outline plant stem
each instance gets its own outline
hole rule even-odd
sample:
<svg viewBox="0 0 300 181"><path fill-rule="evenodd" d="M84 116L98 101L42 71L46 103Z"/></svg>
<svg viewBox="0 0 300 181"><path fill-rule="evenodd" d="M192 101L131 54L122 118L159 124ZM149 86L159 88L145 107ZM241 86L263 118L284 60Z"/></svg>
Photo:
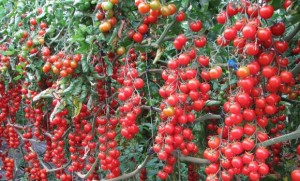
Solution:
<svg viewBox="0 0 300 181"><path fill-rule="evenodd" d="M291 73L292 73L294 77L297 76L300 71L300 63L299 63L292 69Z"/></svg>
<svg viewBox="0 0 300 181"><path fill-rule="evenodd" d="M290 42L293 38L300 30L300 23L298 23L294 30L284 38L285 41Z"/></svg>
<svg viewBox="0 0 300 181"><path fill-rule="evenodd" d="M300 138L300 128L298 128L298 129L290 133L277 137L273 138L258 144L257 147L266 147L274 144L283 142L294 139Z"/></svg>

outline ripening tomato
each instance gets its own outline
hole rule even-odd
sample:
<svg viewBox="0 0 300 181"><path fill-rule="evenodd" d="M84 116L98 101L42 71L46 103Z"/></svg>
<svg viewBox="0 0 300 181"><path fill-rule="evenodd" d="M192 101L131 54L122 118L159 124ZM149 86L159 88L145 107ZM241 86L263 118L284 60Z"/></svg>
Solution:
<svg viewBox="0 0 300 181"><path fill-rule="evenodd" d="M51 64L48 62L46 62L43 67L42 69L44 73L48 73L49 72L51 68Z"/></svg>
<svg viewBox="0 0 300 181"><path fill-rule="evenodd" d="M176 13L177 9L175 4L171 3L172 4L168 4L167 8L169 9L170 13L169 15L172 15Z"/></svg>
<svg viewBox="0 0 300 181"><path fill-rule="evenodd" d="M230 41L235 39L237 35L237 31L235 27L228 27L230 28L226 28L224 31L223 35L226 40L230 40Z"/></svg>
<svg viewBox="0 0 300 181"><path fill-rule="evenodd" d="M104 21L106 22L101 23L99 26L100 31L105 33L106 32L110 31L111 27L111 23L108 21Z"/></svg>
<svg viewBox="0 0 300 181"><path fill-rule="evenodd" d="M176 20L177 22L181 22L185 20L185 13L183 12L179 12L177 16L176 15Z"/></svg>
<svg viewBox="0 0 300 181"><path fill-rule="evenodd" d="M194 39L194 43L196 47L201 48L205 46L206 44L206 37L204 36L202 36L199 38Z"/></svg>
<svg viewBox="0 0 300 181"><path fill-rule="evenodd" d="M243 66L241 67L236 71L237 77L242 78L244 78L250 75L250 71L248 67L247 66Z"/></svg>
<svg viewBox="0 0 300 181"><path fill-rule="evenodd" d="M265 160L266 159L269 157L269 150L267 148L263 147L258 147L255 152L255 155L257 159Z"/></svg>
<svg viewBox="0 0 300 181"><path fill-rule="evenodd" d="M136 32L135 34L134 32L133 39L134 41L138 43L142 42L143 38L143 36L140 32Z"/></svg>
<svg viewBox="0 0 300 181"><path fill-rule="evenodd" d="M275 41L274 44L274 46L278 52L283 53L288 49L288 43L285 41Z"/></svg>
<svg viewBox="0 0 300 181"><path fill-rule="evenodd" d="M163 110L164 115L165 115L169 117L174 115L175 113L175 111L173 107L168 107L164 109Z"/></svg>
<svg viewBox="0 0 300 181"><path fill-rule="evenodd" d="M217 79L221 77L222 75L222 68L219 66L217 66L213 68L209 71L210 78L213 79Z"/></svg>
<svg viewBox="0 0 300 181"><path fill-rule="evenodd" d="M293 3L293 1L291 0L284 0L283 5L283 7L286 11Z"/></svg>
<svg viewBox="0 0 300 181"><path fill-rule="evenodd" d="M140 14L145 14L149 12L150 10L150 5L149 4L145 2L141 2L138 6L138 10Z"/></svg>
<svg viewBox="0 0 300 181"><path fill-rule="evenodd" d="M277 22L279 23L272 25L274 26L270 26L272 27L270 28L273 35L277 36L281 36L285 31L285 24L282 22Z"/></svg>
<svg viewBox="0 0 300 181"><path fill-rule="evenodd" d="M139 33L144 34L148 32L148 26L145 24L141 24L138 28L138 32L141 32Z"/></svg>
<svg viewBox="0 0 300 181"><path fill-rule="evenodd" d="M259 48L258 44L256 43L250 42L252 43L247 43L244 48L245 51L247 55L252 55L254 56L258 54L260 49Z"/></svg>
<svg viewBox="0 0 300 181"><path fill-rule="evenodd" d="M226 14L223 10L222 12L218 14L216 18L218 23L220 24L224 24L226 21Z"/></svg>
<svg viewBox="0 0 300 181"><path fill-rule="evenodd" d="M189 25L191 30L194 32L197 32L201 30L202 28L202 24L201 20L197 20L197 21L190 23L190 25Z"/></svg>
<svg viewBox="0 0 300 181"><path fill-rule="evenodd" d="M162 6L160 10L161 11L161 15L164 17L166 17L170 15L171 13L170 8L169 10L168 6Z"/></svg>
<svg viewBox="0 0 300 181"><path fill-rule="evenodd" d="M212 137L211 137L208 142L208 146L212 149L216 149L220 144L220 138L216 136Z"/></svg>
<svg viewBox="0 0 300 181"><path fill-rule="evenodd" d="M259 13L262 18L267 19L271 18L274 13L274 9L272 5L265 5L263 6L259 9Z"/></svg>
<svg viewBox="0 0 300 181"><path fill-rule="evenodd" d="M204 151L203 155L204 157L205 158L211 162L213 163L214 162L218 161L219 157L219 151L217 150L212 149L208 148Z"/></svg>
<svg viewBox="0 0 300 181"><path fill-rule="evenodd" d="M266 41L270 39L272 37L272 33L270 29L267 27L263 28L259 28L257 31L257 38L262 41Z"/></svg>
<svg viewBox="0 0 300 181"><path fill-rule="evenodd" d="M299 181L300 179L300 169L295 169L297 170L293 170L291 173L291 177L292 181Z"/></svg>
<svg viewBox="0 0 300 181"><path fill-rule="evenodd" d="M242 30L242 33L244 37L250 39L254 39L256 34L257 30L255 26L251 24L247 24Z"/></svg>
<svg viewBox="0 0 300 181"><path fill-rule="evenodd" d="M203 66L206 67L209 65L209 57L207 56L200 55L198 58L198 63Z"/></svg>
<svg viewBox="0 0 300 181"><path fill-rule="evenodd" d="M152 0L150 3L150 6L151 10L159 10L161 8L161 4L160 1L156 0Z"/></svg>

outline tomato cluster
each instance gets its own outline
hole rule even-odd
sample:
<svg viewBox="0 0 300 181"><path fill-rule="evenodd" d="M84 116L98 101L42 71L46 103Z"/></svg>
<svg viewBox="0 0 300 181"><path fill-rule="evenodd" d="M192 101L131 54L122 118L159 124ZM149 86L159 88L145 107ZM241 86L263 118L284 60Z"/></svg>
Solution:
<svg viewBox="0 0 300 181"><path fill-rule="evenodd" d="M58 75L61 77L67 77L67 76L72 74L78 66L78 64L80 61L82 57L81 54L71 55L64 54L66 53L62 51L60 52L56 55L50 55L51 52L50 51L48 47L44 47L42 50L43 56L43 58L46 62L42 68L44 73L48 73L51 69L53 73Z"/></svg>
<svg viewBox="0 0 300 181"><path fill-rule="evenodd" d="M165 85L160 88L159 93L164 100L164 101L161 105L162 113L160 114L161 122L158 129L158 134L155 138L155 144L152 149L157 153L159 159L166 162L166 166L158 173L158 177L162 179L166 179L168 175L172 173L176 159L172 154L174 150L178 149L184 155L194 154L198 152L198 148L195 143L192 142L194 136L190 127L188 126L194 123L196 112L201 111L205 105L205 101L209 99L210 84L204 81L201 83L197 72L197 68L202 65L196 60L197 50L193 47L188 51L181 53L172 59L168 61L168 68L162 72L162 78L165 82ZM176 37L174 44L175 49L181 49L186 46L187 39L183 34ZM191 27L196 26L198 32L199 30L198 24Z"/></svg>
<svg viewBox="0 0 300 181"><path fill-rule="evenodd" d="M194 164L190 163L188 165L188 181L198 181L200 178L200 176L196 169Z"/></svg>
<svg viewBox="0 0 300 181"><path fill-rule="evenodd" d="M106 1L101 3L96 6L98 7L96 7L98 11L96 15L96 19L102 22L101 23L99 26L99 30L103 33L106 33L110 31L117 23L117 19L116 19L114 10L113 9L114 5L116 5L118 4L118 0L109 0L111 1Z"/></svg>
<svg viewBox="0 0 300 181"><path fill-rule="evenodd" d="M121 112L120 117L120 122L122 126L121 135L127 139L131 139L140 131L136 123L137 118L140 113L141 115L141 97L138 90L144 88L144 83L143 79L139 78L138 72L136 68L136 55L133 48L129 50L129 55L123 58L125 65L120 67L118 74L118 80L117 78L118 83L122 84L122 87L118 89L118 98L122 103L119 108L120 112Z"/></svg>
<svg viewBox="0 0 300 181"><path fill-rule="evenodd" d="M147 179L147 169L146 168L142 168L140 172L139 179L140 177L140 181L146 181Z"/></svg>
<svg viewBox="0 0 300 181"><path fill-rule="evenodd" d="M9 180L13 179L14 173L14 168L15 164L14 159L9 157L1 156L1 157L3 164L2 169L5 170L6 170L5 176L7 180Z"/></svg>
<svg viewBox="0 0 300 181"><path fill-rule="evenodd" d="M282 36L285 31L285 23L279 22L268 27L261 21L267 21L274 13L273 7L267 3L262 5L248 2L249 1L242 1L238 3L231 2L227 4L226 9L216 16L218 23L226 25L223 34L217 39L217 43L221 46L228 46L232 41L234 48L234 54L238 59L240 66L235 70L235 75L238 79L237 85L238 89L229 97L223 108L226 115L224 121L225 125L222 126L217 136L212 136L208 141L208 147L204 153L204 157L213 163L206 167L205 171L208 175L207 180L218 180L218 173L223 180L232 180L234 175L239 174L245 175L251 180L258 180L270 172L270 167L273 165L268 165L265 160L272 156L272 163L277 165L280 159L279 155L283 144L278 144L272 145L272 153L266 147L257 147L255 143L266 141L270 135L279 136L279 132L285 128L284 122L286 116L280 112L285 110L284 105L280 105L281 96L291 93L291 88L295 83L292 73L286 70L289 60L282 55L286 52L288 46L287 42L275 38ZM234 22L229 22L228 20L240 13L239 18ZM277 126L269 126L269 120ZM268 136L267 129L270 132ZM249 59L251 57L250 61L245 59Z"/></svg>

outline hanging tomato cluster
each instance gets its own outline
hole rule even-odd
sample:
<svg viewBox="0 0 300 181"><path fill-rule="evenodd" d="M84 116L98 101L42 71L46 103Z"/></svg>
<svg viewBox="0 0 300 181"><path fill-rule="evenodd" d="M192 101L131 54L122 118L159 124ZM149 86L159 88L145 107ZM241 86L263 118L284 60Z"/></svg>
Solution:
<svg viewBox="0 0 300 181"><path fill-rule="evenodd" d="M204 151L204 157L212 162L205 170L208 176L206 180L219 180L219 175L224 181L233 179L234 175L239 174L246 175L250 180L257 181L270 172L271 164L278 164L280 151L282 144L276 144L272 146L272 152L262 146L256 146L257 143L266 141L271 136L277 137L284 128L285 115L280 111L284 111L285 107L279 104L282 95L290 94L291 88L295 83L292 73L286 70L289 60L283 56L288 47L288 43L280 38L285 33L285 25L281 22L269 26L262 22L271 18L274 13L274 8L270 5L266 3L262 4L251 3L247 1L231 2L227 4L226 9L216 16L218 23L224 24L225 28L223 34L217 39L217 43L221 46L228 46L232 41L234 48L234 53L240 66L236 69L235 74L238 79L237 90L230 90L231 95L228 99L223 108L226 115L224 120L224 124L219 132L217 136L213 136L209 139L208 144L209 148ZM269 120L276 125L271 125L268 134L267 129L270 125ZM270 157L274 159L270 162L266 162ZM236 21L228 21L235 19Z"/></svg>
<svg viewBox="0 0 300 181"><path fill-rule="evenodd" d="M142 24L138 26L137 31L132 30L128 32L128 36L136 42L139 43L143 41L144 37L145 34L148 33L149 28L150 24L157 24L159 18L161 15L164 19L165 18L172 15L176 13L177 9L175 5L173 4L163 5L157 0L153 0L149 3L142 0L135 0L135 5L138 9L139 14L145 16Z"/></svg>
<svg viewBox="0 0 300 181"><path fill-rule="evenodd" d="M176 159L173 154L174 150L178 149L182 155L196 154L198 151L198 147L192 141L194 138L190 125L194 124L196 112L201 111L204 107L206 102L209 98L210 84L204 81L202 83L198 70L198 66L208 66L209 62L209 58L201 54L197 59L197 50L195 47L191 47L188 51L181 53L172 59L168 61L168 68L162 72L162 79L166 82L159 90L159 94L164 100L160 106L162 111L160 117L162 122L159 124L158 133L155 139L155 144L152 149L157 153L159 159L165 162L166 164L162 170L158 173L158 177L162 179L166 179L168 175L172 173L175 162L176 164ZM185 35L181 34L176 37L173 44L176 49L180 50L187 47L187 39ZM190 29L197 34L202 28L202 22L199 20L190 24ZM201 37L202 45L197 47L197 48L205 46L205 37Z"/></svg>
<svg viewBox="0 0 300 181"><path fill-rule="evenodd" d="M118 98L122 103L119 108L120 112L120 122L122 126L121 135L127 139L131 139L139 132L139 128L136 124L137 117L141 114L141 97L138 90L144 88L144 83L143 79L139 78L138 72L136 68L136 54L133 48L129 50L129 56L122 59L125 65L120 67L118 74L117 82L123 85L118 90Z"/></svg>
<svg viewBox="0 0 300 181"><path fill-rule="evenodd" d="M98 11L96 15L96 19L100 21L101 21L101 24L99 26L99 30L104 33L106 33L110 31L117 23L117 20L115 16L115 11L114 13L113 7L118 4L118 0L109 0L111 1L107 1L100 3L102 4L98 4L96 8L97 8Z"/></svg>
<svg viewBox="0 0 300 181"><path fill-rule="evenodd" d="M62 51L60 52L56 55L51 55L50 57L50 52L49 48L45 47L42 49L43 57L43 58L46 62L43 67L43 71L44 73L48 73L51 69L53 73L58 75L61 77L67 77L67 76L72 74L78 66L78 64L80 61L82 57L81 58L81 54L71 55L66 55L65 52Z"/></svg>

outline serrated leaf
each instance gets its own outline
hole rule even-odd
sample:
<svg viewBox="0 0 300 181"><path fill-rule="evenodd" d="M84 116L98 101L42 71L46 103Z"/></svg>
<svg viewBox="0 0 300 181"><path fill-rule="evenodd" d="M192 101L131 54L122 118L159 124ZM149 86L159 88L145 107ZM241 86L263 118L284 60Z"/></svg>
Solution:
<svg viewBox="0 0 300 181"><path fill-rule="evenodd" d="M228 84L226 83L224 84L222 84L220 89L223 91L224 90L228 87Z"/></svg>
<svg viewBox="0 0 300 181"><path fill-rule="evenodd" d="M0 54L7 56L10 56L14 54L15 52L16 51L10 50L11 51L6 51L0 50Z"/></svg>
<svg viewBox="0 0 300 181"><path fill-rule="evenodd" d="M82 81L81 81L74 87L76 88L72 90L72 95L76 96L79 95L82 90L82 85L81 87Z"/></svg>
<svg viewBox="0 0 300 181"><path fill-rule="evenodd" d="M49 89L46 89L42 91L33 98L33 102L35 102L41 99L42 98L49 98L54 96L52 94L54 90L51 88L47 88Z"/></svg>
<svg viewBox="0 0 300 181"><path fill-rule="evenodd" d="M36 80L38 83L41 79L41 72L38 70L35 71Z"/></svg>
<svg viewBox="0 0 300 181"><path fill-rule="evenodd" d="M93 105L94 97L95 96L91 95L88 100L87 105L88 110L91 110Z"/></svg>
<svg viewBox="0 0 300 181"><path fill-rule="evenodd" d="M85 40L85 42L91 45L92 43L93 45L93 41L97 38L93 35L89 35L91 36L87 36Z"/></svg>
<svg viewBox="0 0 300 181"><path fill-rule="evenodd" d="M80 80L76 80L72 82L71 83L68 87L69 88L64 89L61 94L62 95L66 95L71 94L76 87L79 81Z"/></svg>
<svg viewBox="0 0 300 181"><path fill-rule="evenodd" d="M213 100L209 100L207 101L206 101L205 105L208 106L212 106L219 105L222 103L219 101Z"/></svg>
<svg viewBox="0 0 300 181"><path fill-rule="evenodd" d="M80 100L76 97L72 97L72 101L73 107L72 105L73 111L73 117L72 115L73 118L79 115L80 111L82 107L82 102L80 102Z"/></svg>
<svg viewBox="0 0 300 181"><path fill-rule="evenodd" d="M22 78L22 76L20 75L17 76L12 79L16 81Z"/></svg>
<svg viewBox="0 0 300 181"><path fill-rule="evenodd" d="M52 113L51 114L49 119L50 119L51 122L56 115L57 114L62 111L63 111L63 110L65 107L66 106L64 101L59 101L56 105Z"/></svg>
<svg viewBox="0 0 300 181"><path fill-rule="evenodd" d="M81 60L82 70L85 74L86 73L88 72L89 68L87 61L88 58L84 58Z"/></svg>
<svg viewBox="0 0 300 181"><path fill-rule="evenodd" d="M79 24L79 30L83 32L86 32L87 30L87 26L83 24Z"/></svg>
<svg viewBox="0 0 300 181"><path fill-rule="evenodd" d="M83 102L84 102L87 96L88 91L87 86L88 85L83 85L81 89L82 89L80 97L80 101Z"/></svg>
<svg viewBox="0 0 300 181"><path fill-rule="evenodd" d="M113 73L113 67L112 62L107 58L109 57L105 57L104 59L107 66L106 68L106 72L108 76L111 76Z"/></svg>
<svg viewBox="0 0 300 181"><path fill-rule="evenodd" d="M77 34L75 35L70 38L70 42L78 42L86 40L85 39L84 35L80 34Z"/></svg>
<svg viewBox="0 0 300 181"><path fill-rule="evenodd" d="M30 82L34 82L34 77L32 73L28 72L26 72L26 74Z"/></svg>
<svg viewBox="0 0 300 181"><path fill-rule="evenodd" d="M76 88L77 90L79 85L80 88L81 85L80 84L82 83L82 79L78 79L73 81L72 81L68 88L66 88L66 89L62 91L61 95L66 95L73 94Z"/></svg>

